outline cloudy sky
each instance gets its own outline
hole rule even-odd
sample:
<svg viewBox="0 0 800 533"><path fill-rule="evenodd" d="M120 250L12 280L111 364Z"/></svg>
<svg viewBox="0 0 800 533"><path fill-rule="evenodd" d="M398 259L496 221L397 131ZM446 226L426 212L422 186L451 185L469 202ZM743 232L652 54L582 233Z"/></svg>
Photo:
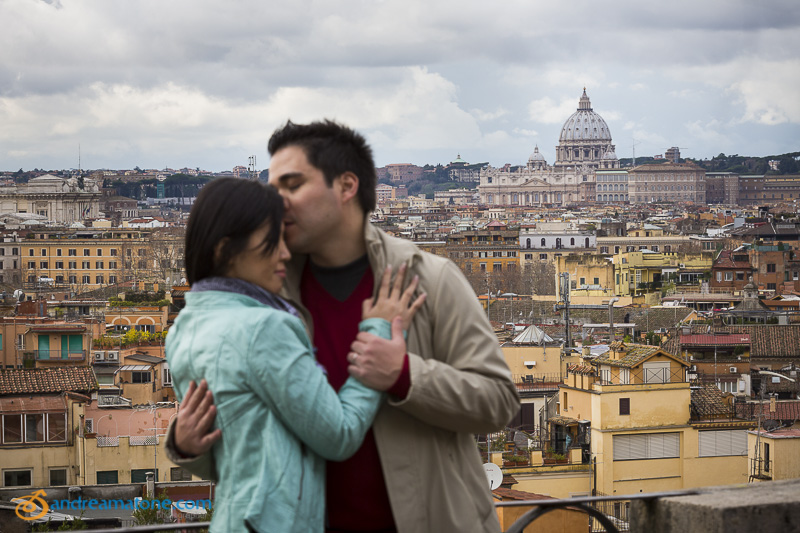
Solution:
<svg viewBox="0 0 800 533"><path fill-rule="evenodd" d="M581 0L567 2L443 0L299 0L289 1L125 0L0 0L0 170L76 168L80 146L82 168L199 168L216 171L247 164L253 154L260 169L269 166L265 146L270 133L289 118L299 122L332 117L363 131L375 149L376 163L447 163L459 154L469 162L524 164L536 144L551 164L562 124L576 109L583 87L611 130L618 156L662 154L669 146L679 146L684 156L702 158L724 153L762 156L800 150L800 8L799 0L677 0L670 3Z"/></svg>

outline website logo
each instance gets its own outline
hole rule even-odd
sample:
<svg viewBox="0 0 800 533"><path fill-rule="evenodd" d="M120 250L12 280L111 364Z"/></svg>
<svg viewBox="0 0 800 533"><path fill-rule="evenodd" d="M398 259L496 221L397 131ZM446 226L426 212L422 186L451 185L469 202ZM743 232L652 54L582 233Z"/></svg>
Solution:
<svg viewBox="0 0 800 533"><path fill-rule="evenodd" d="M47 495L45 491L41 489L31 494L20 498L13 499L18 503L15 510L17 516L24 520L30 521L38 519L44 516L49 510L49 504L42 498Z"/></svg>

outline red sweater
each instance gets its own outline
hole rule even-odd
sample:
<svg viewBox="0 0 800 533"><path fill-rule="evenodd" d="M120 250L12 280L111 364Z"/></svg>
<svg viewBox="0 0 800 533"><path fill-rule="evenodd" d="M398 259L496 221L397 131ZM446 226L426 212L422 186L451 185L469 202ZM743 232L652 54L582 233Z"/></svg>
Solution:
<svg viewBox="0 0 800 533"><path fill-rule="evenodd" d="M360 449L349 459L342 462L327 462L326 488L328 531L372 531L379 530L394 531L394 523L378 452L372 429L367 433ZM349 376L346 357L357 334L362 311L362 301L372 296L374 281L372 271L368 268L357 287L343 303L330 295L316 279L307 265L304 271L301 283L301 300L312 316L317 360L326 368L329 382L337 392ZM408 369L403 378L408 382ZM402 396L407 392L407 384Z"/></svg>

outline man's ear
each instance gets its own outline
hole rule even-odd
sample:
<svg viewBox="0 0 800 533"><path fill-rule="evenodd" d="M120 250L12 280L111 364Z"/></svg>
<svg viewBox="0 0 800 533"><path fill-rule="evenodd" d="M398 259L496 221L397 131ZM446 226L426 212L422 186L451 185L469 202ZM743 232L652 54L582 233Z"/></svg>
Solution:
<svg viewBox="0 0 800 533"><path fill-rule="evenodd" d="M357 196L360 182L358 176L353 173L354 172L347 171L338 176L337 178L340 182L341 192L341 198L343 205Z"/></svg>

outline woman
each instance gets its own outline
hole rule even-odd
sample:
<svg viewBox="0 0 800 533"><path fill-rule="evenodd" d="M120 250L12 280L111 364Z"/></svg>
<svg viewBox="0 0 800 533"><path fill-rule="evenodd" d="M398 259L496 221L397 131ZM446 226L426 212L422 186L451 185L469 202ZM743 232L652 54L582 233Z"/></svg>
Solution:
<svg viewBox="0 0 800 533"><path fill-rule="evenodd" d="M186 305L170 330L167 340L167 356L179 397L184 397L190 382L206 379L217 406L216 424L225 437L213 446L218 481L211 532L257 531L261 532L322 531L324 527L324 490L325 460L344 460L353 454L360 446L383 397L350 378L336 395L312 355L313 349L303 324L292 306L277 296L285 275L284 263L291 257L282 238L283 201L274 189L249 180L222 178L207 184L198 196L188 220L185 251L187 278L193 289L186 295ZM391 288L386 274L376 302L365 302L361 329L389 339L391 331L389 320L402 315L406 327L424 298L420 297L409 306L416 280L403 292L399 278Z"/></svg>

